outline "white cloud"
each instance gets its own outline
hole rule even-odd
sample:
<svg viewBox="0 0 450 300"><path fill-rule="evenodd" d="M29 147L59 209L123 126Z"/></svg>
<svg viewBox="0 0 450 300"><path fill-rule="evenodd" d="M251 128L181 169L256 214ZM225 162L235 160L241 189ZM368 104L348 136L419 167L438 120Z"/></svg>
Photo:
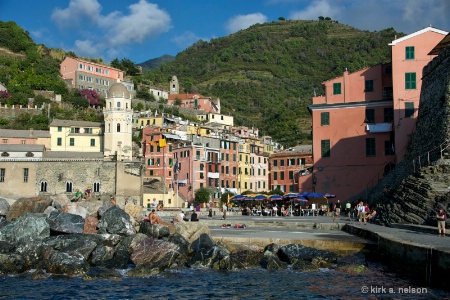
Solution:
<svg viewBox="0 0 450 300"><path fill-rule="evenodd" d="M149 3L145 0L141 0L128 6L128 14L118 11L111 12L107 15L101 15L102 6L95 0L70 0L69 6L64 9L57 8L52 12L51 20L60 28L73 28L74 32L74 36L82 35L75 43L75 47L74 51L78 54L85 56L103 56L102 50L108 53L119 53L123 52L134 43L143 43L147 38L157 36L170 30L172 28L170 15L155 4ZM106 50L112 47L116 48L114 51Z"/></svg>
<svg viewBox="0 0 450 300"><path fill-rule="evenodd" d="M289 19L300 20L317 20L319 16L334 18L339 15L339 6L332 7L337 3L334 1L329 3L328 1L324 0L315 0L308 6L303 10L299 10L291 12Z"/></svg>
<svg viewBox="0 0 450 300"><path fill-rule="evenodd" d="M59 28L66 28L83 25L84 20L88 20L95 23L100 13L101 7L97 0L71 0L68 7L64 9L56 8L53 12L51 16L51 20L56 23Z"/></svg>
<svg viewBox="0 0 450 300"><path fill-rule="evenodd" d="M99 25L107 30L108 39L111 46L123 45L133 42L142 43L147 37L156 36L171 29L171 19L168 13L158 8L158 5L149 3L145 0L141 0L137 3L129 6L130 14L128 15L123 15L117 12L112 13L107 16L103 17L99 20Z"/></svg>
<svg viewBox="0 0 450 300"><path fill-rule="evenodd" d="M238 15L230 19L225 26L228 33L233 33L243 29L245 29L255 24L259 23L263 23L267 22L267 17L264 15L260 13L253 13L255 14L242 15Z"/></svg>
<svg viewBox="0 0 450 300"><path fill-rule="evenodd" d="M175 36L172 40L179 48L184 49L190 46L196 42L200 40L208 41L210 39L202 38L198 36L192 32L188 31L186 31L181 35Z"/></svg>

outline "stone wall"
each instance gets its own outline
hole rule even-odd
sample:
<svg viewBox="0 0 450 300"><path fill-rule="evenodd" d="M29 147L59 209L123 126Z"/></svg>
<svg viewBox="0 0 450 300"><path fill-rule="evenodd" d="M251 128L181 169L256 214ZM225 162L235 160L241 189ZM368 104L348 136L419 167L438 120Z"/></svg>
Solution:
<svg viewBox="0 0 450 300"><path fill-rule="evenodd" d="M450 47L447 48L423 69L422 86L416 129L409 142L407 156L392 172L382 179L376 187L368 193L367 199L372 207L376 207L379 214L378 219L382 224L397 223L407 223L435 225L436 210L441 207L449 211L449 204L450 170L445 166L450 164L449 145L450 87Z"/></svg>
<svg viewBox="0 0 450 300"><path fill-rule="evenodd" d="M92 186L94 182L100 182L100 194L93 194L96 196L107 194L108 195L115 195L116 167L116 163L100 160L61 160L59 161L51 161L37 162L38 166L36 172L36 191L39 191L41 182L46 181L48 185L48 193L53 194L58 194L66 191L66 182L72 182L73 190L78 189L84 191L88 186Z"/></svg>

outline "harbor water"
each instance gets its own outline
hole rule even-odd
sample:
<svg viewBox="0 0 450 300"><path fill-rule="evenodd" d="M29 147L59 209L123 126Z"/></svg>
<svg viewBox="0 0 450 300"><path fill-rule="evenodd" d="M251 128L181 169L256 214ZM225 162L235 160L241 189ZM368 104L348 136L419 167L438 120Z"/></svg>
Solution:
<svg viewBox="0 0 450 300"><path fill-rule="evenodd" d="M30 274L0 277L0 299L450 299L450 293L445 291L413 283L407 279L393 273L380 263L376 262L369 262L368 268L357 274L350 274L328 269L322 269L316 272L302 272L290 269L271 271L259 268L234 272L218 272L208 269L190 269L179 271L169 271L159 275L142 278L126 277L126 270L121 270L123 278L117 281L100 279L96 280L84 280L80 277L51 277L46 279L32 280Z"/></svg>

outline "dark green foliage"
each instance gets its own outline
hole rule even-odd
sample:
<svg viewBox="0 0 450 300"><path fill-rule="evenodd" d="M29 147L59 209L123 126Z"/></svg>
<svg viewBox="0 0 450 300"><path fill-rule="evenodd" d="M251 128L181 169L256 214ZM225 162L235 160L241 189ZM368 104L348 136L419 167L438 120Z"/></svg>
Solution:
<svg viewBox="0 0 450 300"><path fill-rule="evenodd" d="M155 99L153 95L146 89L141 89L136 92L136 98L141 99L147 101L155 101Z"/></svg>
<svg viewBox="0 0 450 300"><path fill-rule="evenodd" d="M142 76L157 84L167 84L172 76L176 75L180 81L181 91L188 92L195 86L200 94L221 98L221 113L234 115L235 125L255 126L259 128L262 134L272 136L275 141L281 142L284 146L311 143L310 115L307 109L315 92L319 95L324 93L322 82L342 75L346 68L352 72L374 65L390 61L390 50L388 45L394 38L403 36L391 28L376 32L362 31L335 21L323 16L319 21L288 21L259 24L226 37L213 39L209 42L201 40L177 55L175 61L163 64L157 69Z"/></svg>
<svg viewBox="0 0 450 300"><path fill-rule="evenodd" d="M44 115L40 115L34 116L32 114L28 113L23 113L18 116L17 116L15 120L11 121L10 124L9 128L15 129L19 129L23 130L32 128L38 130L48 130L50 122L48 118Z"/></svg>
<svg viewBox="0 0 450 300"><path fill-rule="evenodd" d="M207 188L202 187L195 191L195 203L206 203L210 201L210 197L211 191Z"/></svg>
<svg viewBox="0 0 450 300"><path fill-rule="evenodd" d="M124 71L126 75L131 76L135 76L139 74L140 72L139 68L135 65L135 63L130 60L126 58L123 58L120 62L116 57L115 59L111 61L111 66L117 69Z"/></svg>
<svg viewBox="0 0 450 300"><path fill-rule="evenodd" d="M157 68L163 63L165 63L173 61L175 58L174 56L168 55L167 54L160 57L148 60L142 63L138 64L138 66L141 66L143 70L144 74L145 73L149 70L153 70Z"/></svg>

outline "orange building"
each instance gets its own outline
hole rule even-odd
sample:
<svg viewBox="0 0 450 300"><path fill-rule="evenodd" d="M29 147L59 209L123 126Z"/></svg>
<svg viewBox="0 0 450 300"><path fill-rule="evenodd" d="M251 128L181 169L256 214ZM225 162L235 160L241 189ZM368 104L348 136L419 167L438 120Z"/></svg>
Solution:
<svg viewBox="0 0 450 300"><path fill-rule="evenodd" d="M215 100L210 97L206 97L201 95L195 94L169 94L167 104L170 105L175 105L177 101L180 101L180 107L187 108L201 109L202 110L213 113L220 113L220 100L218 99Z"/></svg>
<svg viewBox="0 0 450 300"><path fill-rule="evenodd" d="M324 82L325 95L313 98L312 104L309 108L312 118L314 171L310 176L316 192L329 192L335 194L344 201L364 196L367 191L376 185L378 181L397 164L403 160L409 136L413 131L417 115L421 84L420 78L423 67L433 59L434 55L428 55L429 51L448 33L429 27L393 41L390 45L392 49L392 63L378 65L352 73L345 71L343 76Z"/></svg>

